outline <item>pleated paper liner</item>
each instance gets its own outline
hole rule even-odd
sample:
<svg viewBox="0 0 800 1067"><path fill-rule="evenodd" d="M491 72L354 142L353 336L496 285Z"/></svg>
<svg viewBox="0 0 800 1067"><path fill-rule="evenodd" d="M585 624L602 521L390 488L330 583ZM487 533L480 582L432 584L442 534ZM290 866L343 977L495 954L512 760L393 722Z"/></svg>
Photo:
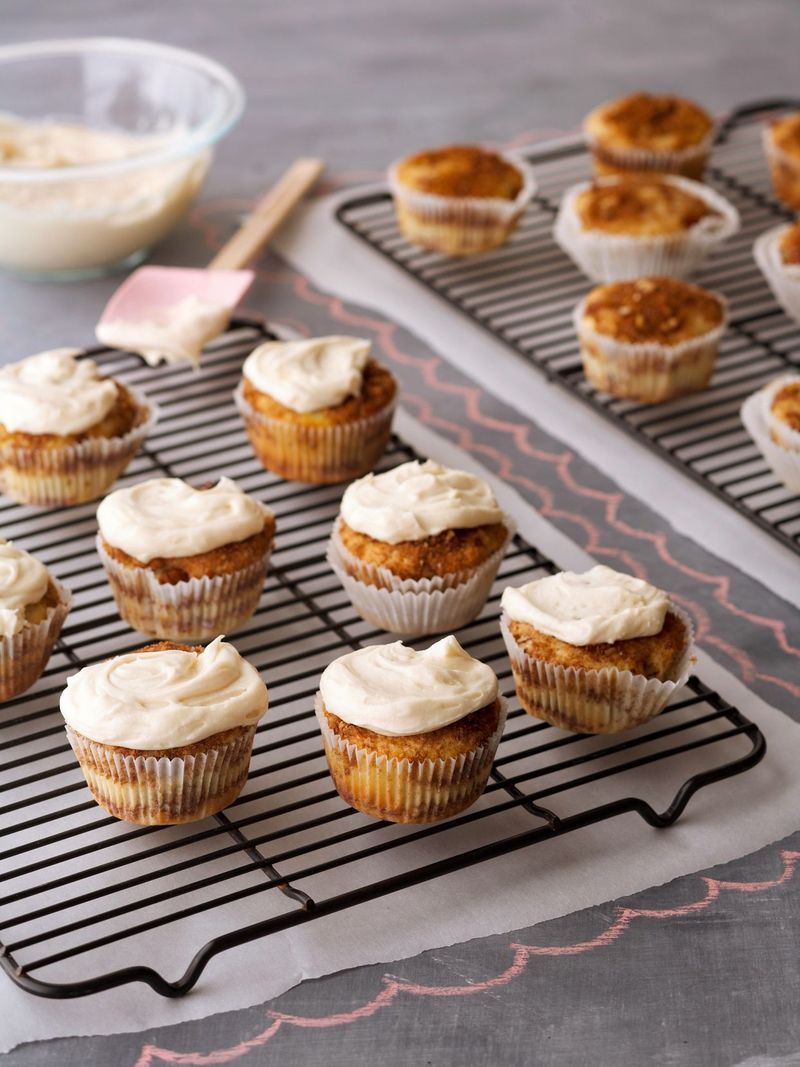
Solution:
<svg viewBox="0 0 800 1067"><path fill-rule="evenodd" d="M800 375L783 375L748 397L741 409L741 417L745 427L767 463L781 482L793 492L800 493L800 433L793 430L771 413L771 405L776 392L786 383L800 379Z"/></svg>
<svg viewBox="0 0 800 1067"><path fill-rule="evenodd" d="M780 242L786 231L790 229L790 223L772 228L758 237L753 246L753 254L757 264L764 275L776 299L786 313L796 322L800 322L800 264L783 262L780 252Z"/></svg>
<svg viewBox="0 0 800 1067"><path fill-rule="evenodd" d="M58 603L49 609L45 618L38 623L24 623L19 632L11 636L0 638L0 701L8 700L30 688L42 674L50 657L72 603L72 595L68 589L51 576L58 593Z"/></svg>
<svg viewBox="0 0 800 1067"><path fill-rule="evenodd" d="M587 143L592 155L596 174L601 176L619 173L653 171L681 176L695 180L702 180L717 130L712 130L700 143L677 150L659 151L642 148L623 148L604 144L584 128Z"/></svg>

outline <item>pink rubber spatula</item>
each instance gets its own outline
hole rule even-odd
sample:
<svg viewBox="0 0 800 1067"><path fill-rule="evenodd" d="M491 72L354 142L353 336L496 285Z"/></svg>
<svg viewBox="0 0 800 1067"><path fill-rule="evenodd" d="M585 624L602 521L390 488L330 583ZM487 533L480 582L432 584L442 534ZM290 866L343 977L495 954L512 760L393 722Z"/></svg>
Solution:
<svg viewBox="0 0 800 1067"><path fill-rule="evenodd" d="M324 169L323 161L315 159L299 159L294 162L275 185L262 198L244 223L213 258L206 269L146 266L133 271L115 292L105 307L98 326L117 320L135 322L145 320L192 295L234 311L254 280L254 272L246 269L307 192L312 188Z"/></svg>

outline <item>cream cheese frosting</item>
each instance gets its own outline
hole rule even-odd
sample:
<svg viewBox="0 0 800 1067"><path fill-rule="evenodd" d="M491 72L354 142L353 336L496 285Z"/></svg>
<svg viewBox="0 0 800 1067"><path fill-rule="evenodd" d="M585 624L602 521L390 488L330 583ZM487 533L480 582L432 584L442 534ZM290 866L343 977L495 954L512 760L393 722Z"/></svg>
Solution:
<svg viewBox="0 0 800 1067"><path fill-rule="evenodd" d="M453 636L448 636L419 652L398 642L367 647L345 655L332 662L324 671L320 680L320 691L326 710L348 723L386 736L403 736L434 731L458 721L473 712L493 703L498 694L498 681L491 668L470 656Z"/></svg>
<svg viewBox="0 0 800 1067"><path fill-rule="evenodd" d="M158 750L189 745L227 730L256 723L267 713L268 689L254 668L220 635L201 652L174 650L129 653L85 667L70 677L60 699L61 712L68 725L92 741L133 749Z"/></svg>
<svg viewBox="0 0 800 1067"><path fill-rule="evenodd" d="M151 479L111 493L101 503L96 512L100 533L105 542L144 563L156 558L171 558L197 555L250 537L262 531L268 508L246 494L229 478L223 476L215 486L203 490L195 488L178 478Z"/></svg>
<svg viewBox="0 0 800 1067"><path fill-rule="evenodd" d="M670 602L667 594L641 579L598 565L581 574L566 571L531 582L518 588L507 587L502 596L502 608L512 620L529 624L539 631L575 646L604 643L654 635L661 631Z"/></svg>
<svg viewBox="0 0 800 1067"><path fill-rule="evenodd" d="M227 328L232 310L227 306L192 295L174 304L155 310L135 321L119 318L99 323L96 329L97 339L107 346L139 354L152 367L162 362L171 363L189 362L197 368L203 347Z"/></svg>
<svg viewBox="0 0 800 1067"><path fill-rule="evenodd" d="M44 595L49 585L49 575L45 566L25 551L15 546L10 542L0 538L0 637L11 637L21 629L25 621L25 606L38 602Z"/></svg>
<svg viewBox="0 0 800 1067"><path fill-rule="evenodd" d="M362 388L363 372L371 354L371 344L368 340L345 336L326 336L317 338L288 341L267 342L254 349L243 365L243 375L258 391L267 394L287 408L299 413L306 413L337 406L350 397L359 395Z"/></svg>
<svg viewBox="0 0 800 1067"><path fill-rule="evenodd" d="M81 433L101 421L115 404L118 386L110 379L100 377L94 360L76 358L80 350L63 348L45 351L0 368L0 422L9 431L39 435L48 434L68 435Z"/></svg>
<svg viewBox="0 0 800 1067"><path fill-rule="evenodd" d="M432 460L423 462L411 461L380 474L371 473L351 484L344 493L341 505L341 517L351 529L386 543L395 544L406 541L419 541L451 529L463 529L502 522L503 514L489 486L480 478L469 472L448 468Z"/></svg>

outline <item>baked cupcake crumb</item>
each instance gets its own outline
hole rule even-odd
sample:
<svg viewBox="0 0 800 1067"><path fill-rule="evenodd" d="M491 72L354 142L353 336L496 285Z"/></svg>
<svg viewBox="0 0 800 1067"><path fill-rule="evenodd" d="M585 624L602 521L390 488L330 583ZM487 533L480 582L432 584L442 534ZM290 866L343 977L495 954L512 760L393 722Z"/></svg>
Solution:
<svg viewBox="0 0 800 1067"><path fill-rule="evenodd" d="M496 153L474 145L451 145L445 147L423 150L402 160L397 166L397 179L414 191L448 197L496 198L512 201L518 196L524 185L520 170Z"/></svg>
<svg viewBox="0 0 800 1067"><path fill-rule="evenodd" d="M659 175L633 174L621 175L615 180L594 183L578 195L575 205L583 230L599 230L613 234L626 234L642 236L661 236L685 232L705 218L720 216L703 199Z"/></svg>
<svg viewBox="0 0 800 1067"><path fill-rule="evenodd" d="M700 144L708 137L713 128L713 121L706 111L694 102L678 96L652 94L645 92L636 92L601 106L593 111L587 119L587 129L612 147L650 149L663 152L673 152Z"/></svg>
<svg viewBox="0 0 800 1067"><path fill-rule="evenodd" d="M795 222L785 231L779 242L779 251L782 262L787 265L800 264L800 222Z"/></svg>
<svg viewBox="0 0 800 1067"><path fill-rule="evenodd" d="M583 322L597 333L628 343L652 342L671 346L702 335L720 326L724 319L724 305L715 294L677 279L656 276L598 286L590 292L583 309Z"/></svg>
<svg viewBox="0 0 800 1067"><path fill-rule="evenodd" d="M772 400L771 409L772 414L792 430L800 433L800 379L783 385L776 393Z"/></svg>

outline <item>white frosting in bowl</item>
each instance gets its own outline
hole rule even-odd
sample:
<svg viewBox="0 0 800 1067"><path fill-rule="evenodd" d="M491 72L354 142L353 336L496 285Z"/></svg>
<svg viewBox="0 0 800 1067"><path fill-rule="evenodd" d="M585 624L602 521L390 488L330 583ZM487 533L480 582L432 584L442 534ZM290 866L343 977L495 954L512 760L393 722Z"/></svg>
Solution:
<svg viewBox="0 0 800 1067"><path fill-rule="evenodd" d="M82 433L102 420L114 405L118 390L113 380L99 377L96 364L90 359L75 359L80 350L63 348L43 352L0 368L0 422L10 432L65 435Z"/></svg>
<svg viewBox="0 0 800 1067"><path fill-rule="evenodd" d="M531 582L518 588L507 587L502 596L502 608L512 620L529 624L539 631L575 646L604 643L654 635L661 631L670 602L667 594L641 579L599 565L582 574L566 571Z"/></svg>
<svg viewBox="0 0 800 1067"><path fill-rule="evenodd" d="M371 354L371 344L368 340L345 336L326 336L302 340L267 342L256 348L243 364L243 376L260 392L265 393L286 407L298 413L306 413L337 406L350 397L359 395L362 388L363 372Z"/></svg>
<svg viewBox="0 0 800 1067"><path fill-rule="evenodd" d="M101 535L105 542L144 563L156 558L172 558L197 555L250 537L262 531L268 508L246 494L230 478L224 477L215 486L204 490L196 489L177 477L152 479L111 493L101 503L96 513Z"/></svg>
<svg viewBox="0 0 800 1067"><path fill-rule="evenodd" d="M351 484L344 493L341 505L341 517L351 529L386 543L395 544L405 541L419 541L451 529L463 529L502 522L503 515L489 485L474 474L445 467L431 460L423 462L410 461L382 474L371 473Z"/></svg>
<svg viewBox="0 0 800 1067"><path fill-rule="evenodd" d="M25 621L25 607L38 601L43 597L48 587L49 577L46 567L22 549L16 547L10 542L0 538L0 638L12 636L21 629Z"/></svg>
<svg viewBox="0 0 800 1067"><path fill-rule="evenodd" d="M110 347L139 354L152 367L162 362L171 363L188 362L198 367L203 347L225 330L230 319L231 309L227 306L191 295L173 304L154 311L135 321L119 318L99 323L96 329L96 336L101 343Z"/></svg>
<svg viewBox="0 0 800 1067"><path fill-rule="evenodd" d="M473 712L493 703L497 696L499 682L491 668L470 656L453 636L447 636L420 653L398 642L364 648L335 659L324 671L320 680L320 691L326 710L348 723L386 736L403 736L434 731L458 721Z"/></svg>
<svg viewBox="0 0 800 1067"><path fill-rule="evenodd" d="M268 710L268 692L256 669L220 636L199 653L174 650L130 653L85 667L70 677L60 699L61 712L68 725L92 741L128 748L150 750L174 748L194 743L224 731L258 722Z"/></svg>

